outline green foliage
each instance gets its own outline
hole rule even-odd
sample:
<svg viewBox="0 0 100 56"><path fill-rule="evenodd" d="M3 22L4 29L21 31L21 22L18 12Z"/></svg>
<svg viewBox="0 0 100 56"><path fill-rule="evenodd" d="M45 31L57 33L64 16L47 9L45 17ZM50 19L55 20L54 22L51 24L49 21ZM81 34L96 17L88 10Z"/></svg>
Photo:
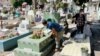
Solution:
<svg viewBox="0 0 100 56"><path fill-rule="evenodd" d="M42 37L35 35L34 35L30 38L35 39L40 39Z"/></svg>
<svg viewBox="0 0 100 56"><path fill-rule="evenodd" d="M40 0L41 3L47 3L47 0Z"/></svg>
<svg viewBox="0 0 100 56"><path fill-rule="evenodd" d="M15 2L15 0L11 0L11 3L14 4Z"/></svg>
<svg viewBox="0 0 100 56"><path fill-rule="evenodd" d="M30 5L32 5L32 0L21 0L17 1L17 0L12 2L15 3L12 5L16 8L22 5L23 2L26 2Z"/></svg>
<svg viewBox="0 0 100 56"><path fill-rule="evenodd" d="M68 5L69 4L60 2L56 4L56 8L64 8L68 6Z"/></svg>
<svg viewBox="0 0 100 56"><path fill-rule="evenodd" d="M25 2L26 2L30 5L32 5L32 0L25 0Z"/></svg>
<svg viewBox="0 0 100 56"><path fill-rule="evenodd" d="M57 0L55 4L56 8L64 8L68 6L68 4L67 3L63 3L62 0Z"/></svg>
<svg viewBox="0 0 100 56"><path fill-rule="evenodd" d="M13 6L16 8L22 5L21 4L21 3L17 1L15 2L14 2Z"/></svg>
<svg viewBox="0 0 100 56"><path fill-rule="evenodd" d="M63 7L63 3L61 2L60 2L55 6L58 8L62 8Z"/></svg>
<svg viewBox="0 0 100 56"><path fill-rule="evenodd" d="M15 1L13 5L16 9L18 7L21 6L24 1L25 0L21 0L19 1Z"/></svg>
<svg viewBox="0 0 100 56"><path fill-rule="evenodd" d="M76 4L77 5L81 6L85 3L90 1L88 0L75 0L74 1Z"/></svg>

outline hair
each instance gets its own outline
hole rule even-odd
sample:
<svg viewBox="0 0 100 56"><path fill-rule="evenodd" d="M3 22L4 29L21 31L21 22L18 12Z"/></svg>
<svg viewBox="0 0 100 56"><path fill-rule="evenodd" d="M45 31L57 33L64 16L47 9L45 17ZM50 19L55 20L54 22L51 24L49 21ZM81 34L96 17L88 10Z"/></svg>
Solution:
<svg viewBox="0 0 100 56"><path fill-rule="evenodd" d="M42 22L43 25L47 24L47 22L48 21L44 20Z"/></svg>
<svg viewBox="0 0 100 56"><path fill-rule="evenodd" d="M49 17L47 21L49 22L52 22L52 19L50 18Z"/></svg>
<svg viewBox="0 0 100 56"><path fill-rule="evenodd" d="M80 9L79 13L80 12L84 12L84 9Z"/></svg>

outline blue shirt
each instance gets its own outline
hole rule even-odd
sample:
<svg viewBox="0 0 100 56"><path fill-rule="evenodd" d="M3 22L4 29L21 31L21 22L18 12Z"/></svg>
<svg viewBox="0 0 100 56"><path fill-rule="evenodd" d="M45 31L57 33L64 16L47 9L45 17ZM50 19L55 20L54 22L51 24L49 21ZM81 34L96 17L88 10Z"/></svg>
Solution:
<svg viewBox="0 0 100 56"><path fill-rule="evenodd" d="M58 32L62 31L63 29L63 27L56 23L50 22L48 22L47 27L47 28L52 29L53 28Z"/></svg>

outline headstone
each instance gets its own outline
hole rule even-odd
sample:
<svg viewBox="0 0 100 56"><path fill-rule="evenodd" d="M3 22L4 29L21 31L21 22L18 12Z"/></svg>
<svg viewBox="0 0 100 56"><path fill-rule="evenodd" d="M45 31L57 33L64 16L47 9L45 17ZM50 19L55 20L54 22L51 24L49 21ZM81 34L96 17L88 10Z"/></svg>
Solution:
<svg viewBox="0 0 100 56"><path fill-rule="evenodd" d="M29 23L27 20L23 20L19 25L19 26L17 30L19 34L23 34L29 32L29 31L28 27Z"/></svg>

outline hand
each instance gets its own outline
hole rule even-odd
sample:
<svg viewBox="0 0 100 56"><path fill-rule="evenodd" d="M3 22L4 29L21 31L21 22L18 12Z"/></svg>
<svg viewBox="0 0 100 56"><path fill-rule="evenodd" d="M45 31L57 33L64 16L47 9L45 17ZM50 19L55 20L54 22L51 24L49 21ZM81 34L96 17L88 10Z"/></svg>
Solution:
<svg viewBox="0 0 100 56"><path fill-rule="evenodd" d="M55 33L52 33L52 35L55 35Z"/></svg>
<svg viewBox="0 0 100 56"><path fill-rule="evenodd" d="M56 37L58 35L56 33L52 33L52 35Z"/></svg>

